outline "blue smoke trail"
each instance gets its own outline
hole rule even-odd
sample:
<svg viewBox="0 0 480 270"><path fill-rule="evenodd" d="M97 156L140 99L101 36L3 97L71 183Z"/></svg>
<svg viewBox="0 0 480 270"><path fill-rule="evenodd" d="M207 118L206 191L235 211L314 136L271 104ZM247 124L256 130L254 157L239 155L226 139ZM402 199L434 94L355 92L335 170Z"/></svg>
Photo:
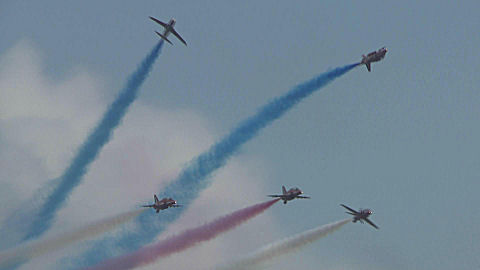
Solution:
<svg viewBox="0 0 480 270"><path fill-rule="evenodd" d="M240 123L231 133L195 159L182 171L176 180L166 187L159 197L173 197L183 205L188 206L197 198L200 192L210 184L209 177L214 171L224 166L230 157L237 152L242 145L257 135L259 131L280 117L299 102L316 91L357 66L358 63L334 69L324 73L296 87L284 95L275 99L263 107L253 116ZM169 223L175 221L188 207L163 212L160 220L153 212L144 212L137 218L135 231L126 232L117 239L111 237L96 242L93 248L88 251L80 258L74 259L73 264L84 267L94 265L114 254L129 252L133 251L153 241L157 235L163 231Z"/></svg>
<svg viewBox="0 0 480 270"><path fill-rule="evenodd" d="M105 144L110 140L113 131L119 124L129 107L136 98L140 87L150 72L155 61L159 55L164 41L160 41L151 51L143 61L136 71L131 75L126 85L116 99L107 110L100 122L80 148L70 165L60 178L61 180L41 208L38 214L34 218L29 230L25 236L24 241L33 239L40 236L49 229L57 210L61 208L72 191L81 181L88 167L95 159Z"/></svg>

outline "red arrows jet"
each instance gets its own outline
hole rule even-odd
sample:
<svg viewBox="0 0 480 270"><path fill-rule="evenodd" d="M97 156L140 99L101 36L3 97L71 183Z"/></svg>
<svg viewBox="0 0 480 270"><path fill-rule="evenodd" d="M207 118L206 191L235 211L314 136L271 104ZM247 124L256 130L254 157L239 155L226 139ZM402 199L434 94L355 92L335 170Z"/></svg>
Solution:
<svg viewBox="0 0 480 270"><path fill-rule="evenodd" d="M310 197L306 196L302 196L300 195L304 193L298 188L291 188L291 189L287 191L285 187L286 186L282 186L282 195L267 195L270 197L279 198L283 200L284 204L288 203L286 202L297 198L306 199L310 199Z"/></svg>
<svg viewBox="0 0 480 270"><path fill-rule="evenodd" d="M350 211L351 212L346 212L346 213L354 216L353 221L353 223L357 223L355 222L360 221L360 223L366 222L372 226L377 229L379 229L373 222L368 219L368 218L373 212L369 209L361 209L358 211L356 211L349 207L343 204L339 204L343 207Z"/></svg>
<svg viewBox="0 0 480 270"><path fill-rule="evenodd" d="M156 195L154 195L154 204L148 205L142 205L142 207L151 207L155 209L158 214L160 210L164 210L170 207L181 207L181 205L177 205L177 202L171 198L164 198L161 200L160 201Z"/></svg>
<svg viewBox="0 0 480 270"><path fill-rule="evenodd" d="M161 21L155 18L150 16L149 18L159 24L165 28L163 34L158 33L160 32L155 31L161 38L171 44L172 44L170 40L168 40L167 36L171 33L177 37L186 47L187 45L187 44L183 38L175 31L174 26L176 22L176 21L174 18L170 19L169 23L168 24Z"/></svg>
<svg viewBox="0 0 480 270"><path fill-rule="evenodd" d="M387 52L387 48L383 47L377 51L374 51L368 54L366 55L368 56L362 55L362 59L361 64L365 64L369 73L371 70L371 63L373 62L377 62L383 59L385 56Z"/></svg>

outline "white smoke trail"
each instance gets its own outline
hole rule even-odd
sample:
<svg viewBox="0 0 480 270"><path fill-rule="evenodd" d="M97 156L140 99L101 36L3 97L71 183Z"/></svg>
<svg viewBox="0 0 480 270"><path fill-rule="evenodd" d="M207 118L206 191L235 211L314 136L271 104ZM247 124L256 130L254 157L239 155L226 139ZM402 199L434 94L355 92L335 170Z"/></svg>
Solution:
<svg viewBox="0 0 480 270"><path fill-rule="evenodd" d="M28 259L31 259L42 255L46 253L52 252L60 249L75 242L101 234L114 229L114 228L131 220L147 209L137 209L95 222L72 231L68 232L42 240L27 243L19 247L13 248L0 253L0 268L12 266L22 262Z"/></svg>
<svg viewBox="0 0 480 270"><path fill-rule="evenodd" d="M352 221L352 218L343 220L318 227L309 230L292 236L265 246L250 255L229 264L224 265L214 268L217 270L229 270L250 269L255 268L260 264L266 262L275 258L295 251L302 247L315 241L339 229L344 225Z"/></svg>

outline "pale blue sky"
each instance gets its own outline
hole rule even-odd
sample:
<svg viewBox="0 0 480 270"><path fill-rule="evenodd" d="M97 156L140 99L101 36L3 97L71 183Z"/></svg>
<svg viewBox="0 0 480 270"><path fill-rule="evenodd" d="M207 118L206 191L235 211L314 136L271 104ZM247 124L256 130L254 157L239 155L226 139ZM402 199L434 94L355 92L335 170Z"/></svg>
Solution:
<svg viewBox="0 0 480 270"><path fill-rule="evenodd" d="M376 231L364 225L347 225L344 229L295 255L304 269L352 268L357 269L474 269L480 268L480 217L478 213L480 165L479 157L480 143L480 76L480 34L480 2L474 1L121 1L2 1L0 5L0 55L23 39L28 40L43 53L48 75L54 79L66 76L79 66L104 79L106 92L99 95L109 99L116 94L128 75L158 39L152 31L161 29L147 18L153 16L165 21L174 16L177 20L176 29L190 45L186 47L172 37L173 46L166 45L152 74L143 87L138 102L161 108L192 110L206 118L218 134L225 134L241 120L251 115L258 107L297 84L330 68L359 61L362 55L385 45L389 50L384 61L372 65L372 72L368 73L364 67L357 68L315 94L246 145L242 152L263 161L268 177L263 185L273 192L280 192L280 185L299 186L314 199L275 207L272 212L285 236L345 217L338 203L344 203L353 207L371 207L374 211L372 218L382 229Z"/></svg>

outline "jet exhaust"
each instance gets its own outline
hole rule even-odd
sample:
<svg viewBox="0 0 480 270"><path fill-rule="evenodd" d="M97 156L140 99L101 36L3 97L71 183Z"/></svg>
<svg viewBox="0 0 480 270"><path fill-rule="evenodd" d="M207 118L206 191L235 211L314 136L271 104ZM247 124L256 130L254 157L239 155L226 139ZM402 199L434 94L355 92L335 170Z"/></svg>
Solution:
<svg viewBox="0 0 480 270"><path fill-rule="evenodd" d="M280 199L276 199L248 207L239 210L219 218L211 222L195 228L187 230L177 235L172 236L155 244L142 248L132 253L111 259L96 266L88 268L88 270L106 270L110 269L121 270L130 269L152 263L161 258L177 253L194 246L202 242L210 240L236 227L262 213L276 203Z"/></svg>
<svg viewBox="0 0 480 270"><path fill-rule="evenodd" d="M141 214L136 220L136 230L126 232L118 237L108 237L98 241L90 250L74 260L77 264L87 266L94 265L109 257L113 248L117 248L116 253L120 254L133 251L151 242L165 229L167 225L176 220L198 196L200 192L209 186L211 173L224 166L231 157L247 142L256 136L263 129L282 116L301 101L339 77L356 67L359 63L355 63L334 69L323 73L306 82L298 85L282 96L275 98L260 109L256 114L242 122L226 136L208 150L192 160L188 166L182 170L177 178L166 187L159 197L173 197L186 207L165 213L161 222L153 215L146 213ZM116 247L124 247L120 250Z"/></svg>
<svg viewBox="0 0 480 270"><path fill-rule="evenodd" d="M303 247L314 242L327 235L339 229L344 225L352 221L352 219L346 219L315 228L306 231L267 245L248 256L228 264L214 268L217 270L233 270L250 269L261 264L292 252L294 252Z"/></svg>
<svg viewBox="0 0 480 270"><path fill-rule="evenodd" d="M9 268L16 268L30 259L58 250L76 242L110 231L123 224L133 219L147 209L138 209L123 213L107 218L101 220L79 228L75 230L42 240L33 242L1 252L0 253L0 269Z"/></svg>

